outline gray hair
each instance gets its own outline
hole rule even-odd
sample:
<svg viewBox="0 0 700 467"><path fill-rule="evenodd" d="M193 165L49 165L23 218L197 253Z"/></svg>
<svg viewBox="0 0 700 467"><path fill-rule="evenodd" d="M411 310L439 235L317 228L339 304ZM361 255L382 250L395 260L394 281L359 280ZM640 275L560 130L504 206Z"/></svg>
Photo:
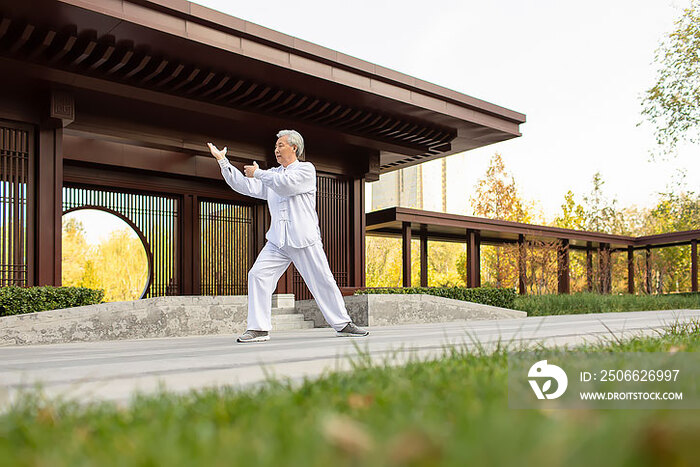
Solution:
<svg viewBox="0 0 700 467"><path fill-rule="evenodd" d="M287 135L287 140L288 144L292 146L296 146L296 155L298 160L303 161L305 160L304 149L304 142L303 138L300 133L295 130L280 130L277 134L277 139Z"/></svg>

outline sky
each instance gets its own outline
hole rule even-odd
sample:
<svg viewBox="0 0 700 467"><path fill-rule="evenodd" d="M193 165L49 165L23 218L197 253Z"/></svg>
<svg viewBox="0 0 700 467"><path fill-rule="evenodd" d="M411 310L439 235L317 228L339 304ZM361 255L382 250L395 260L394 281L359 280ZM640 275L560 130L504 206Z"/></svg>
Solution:
<svg viewBox="0 0 700 467"><path fill-rule="evenodd" d="M343 2L309 0L238 2L215 0L198 0L197 3L258 24L528 115L519 138L448 158L448 211L467 214L471 192L495 151L501 153L523 196L539 205L543 216L551 220L556 215L569 188L579 197L591 190L593 174L600 172L605 182L604 190L622 206L652 206L658 192L665 191L679 170L685 170L687 187L700 192L700 161L697 147L683 147L674 159L650 161L650 150L654 148L652 127L642 123L640 99L644 91L653 85L656 69L653 63L655 50L689 1L685 0L590 0L586 2L539 0L445 1L407 1L359 0Z"/></svg>
<svg viewBox="0 0 700 467"><path fill-rule="evenodd" d="M90 209L80 209L64 215L62 219L64 223L73 218L83 223L85 230L85 238L88 244L95 246L106 240L109 236L110 232L116 230L126 230L132 238L138 238L136 232L124 221L118 217L105 211Z"/></svg>

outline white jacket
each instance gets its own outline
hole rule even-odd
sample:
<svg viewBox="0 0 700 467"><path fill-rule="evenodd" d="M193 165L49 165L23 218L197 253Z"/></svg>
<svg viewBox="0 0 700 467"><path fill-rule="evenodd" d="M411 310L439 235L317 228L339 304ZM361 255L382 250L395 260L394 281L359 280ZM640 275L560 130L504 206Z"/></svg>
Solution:
<svg viewBox="0 0 700 467"><path fill-rule="evenodd" d="M286 167L280 166L266 170L258 169L254 172L254 178L245 177L240 171L231 165L227 158L219 160L224 179L233 190L241 194L267 200L271 218L271 225L265 238L279 248L286 245L297 248L307 247L321 241L319 223L316 211L316 171L312 163L296 161Z"/></svg>

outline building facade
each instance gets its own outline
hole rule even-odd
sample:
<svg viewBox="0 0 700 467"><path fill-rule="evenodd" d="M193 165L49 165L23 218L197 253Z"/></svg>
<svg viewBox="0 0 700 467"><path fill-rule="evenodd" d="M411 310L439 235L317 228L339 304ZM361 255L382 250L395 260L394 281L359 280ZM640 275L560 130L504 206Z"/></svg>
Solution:
<svg viewBox="0 0 700 467"><path fill-rule="evenodd" d="M386 173L381 175L378 181L372 183L369 193L370 199L370 210L374 211L394 207L401 207L440 212L447 212L447 157L436 161L429 161L416 166L409 167Z"/></svg>

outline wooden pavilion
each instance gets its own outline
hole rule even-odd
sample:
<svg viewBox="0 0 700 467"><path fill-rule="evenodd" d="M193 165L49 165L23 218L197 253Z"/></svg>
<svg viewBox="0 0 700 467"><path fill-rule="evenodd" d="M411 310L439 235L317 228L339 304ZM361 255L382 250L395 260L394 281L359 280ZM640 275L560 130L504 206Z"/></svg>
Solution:
<svg viewBox="0 0 700 467"><path fill-rule="evenodd" d="M61 247L62 215L69 211L90 208L108 211L127 221L143 240L149 260L150 278L144 296L176 294L241 294L246 292L246 273L263 243L268 217L264 203L237 195L223 183L218 166L203 145L207 140L228 147L232 162L239 167L256 159L263 169L274 164L273 147L275 131L294 127L306 137L307 157L318 170L318 208L324 243L335 278L344 287L364 286L365 181L376 180L381 173L519 136L525 115L182 0L0 0L0 285L61 285ZM309 296L299 276L290 269L280 282L277 292L293 292L301 299Z"/></svg>

